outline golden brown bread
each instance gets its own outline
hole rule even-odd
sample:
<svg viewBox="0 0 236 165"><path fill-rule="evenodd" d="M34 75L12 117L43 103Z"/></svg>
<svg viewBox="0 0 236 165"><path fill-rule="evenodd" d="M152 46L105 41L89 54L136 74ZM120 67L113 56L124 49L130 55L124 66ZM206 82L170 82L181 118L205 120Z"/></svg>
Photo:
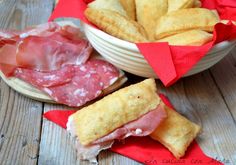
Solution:
<svg viewBox="0 0 236 165"><path fill-rule="evenodd" d="M187 9L183 9L175 11L173 11L163 16L159 19L157 24L156 29L155 37L157 40L168 36L183 32L189 30L197 29L202 30L209 32L212 32L214 28L214 25L219 22L219 19L215 13L210 10L202 8L191 8Z"/></svg>
<svg viewBox="0 0 236 165"><path fill-rule="evenodd" d="M159 104L160 100L156 92L156 84L154 79L148 79L137 84L119 90L112 94L107 96L93 104L80 110L74 114L70 116L70 120L74 123L72 124L75 128L75 135L77 135L79 140L82 145L87 145L100 138L106 135L127 123L137 119L143 115L155 109Z"/></svg>
<svg viewBox="0 0 236 165"><path fill-rule="evenodd" d="M121 39L126 40L132 42L147 42L148 40L147 41L146 33L142 26L128 18L123 16L116 12L109 10L103 9L99 9L87 8L85 11L85 15L87 19L101 29L109 34Z"/></svg>
<svg viewBox="0 0 236 165"><path fill-rule="evenodd" d="M127 14L129 18L131 18L133 20L137 19L136 18L136 13L135 0L120 0L120 2Z"/></svg>
<svg viewBox="0 0 236 165"><path fill-rule="evenodd" d="M120 2L119 0L96 0L88 4L89 9L90 8L101 9L107 9L115 11L119 13L124 16L127 16L127 14Z"/></svg>
<svg viewBox="0 0 236 165"><path fill-rule="evenodd" d="M189 31L185 31L185 32L174 35L158 40L156 41L159 42L168 42L170 46L171 45L181 45L196 46L200 46L205 44L213 40L213 34L211 34L201 30L191 30Z"/></svg>
<svg viewBox="0 0 236 165"><path fill-rule="evenodd" d="M168 12L174 11L182 9L191 8L194 6L195 0L168 0Z"/></svg>
<svg viewBox="0 0 236 165"><path fill-rule="evenodd" d="M173 110L163 104L166 110L168 116L158 127L150 136L155 140L159 141L161 143L171 151L175 157L179 159L180 158L185 155L184 154L188 147L198 134L199 133L201 128L196 124L190 121Z"/></svg>
<svg viewBox="0 0 236 165"><path fill-rule="evenodd" d="M162 16L167 13L168 7L168 1L166 0L135 0L136 6L136 8L137 22L142 25L148 34L148 36L150 40L154 40L156 26L158 19Z"/></svg>

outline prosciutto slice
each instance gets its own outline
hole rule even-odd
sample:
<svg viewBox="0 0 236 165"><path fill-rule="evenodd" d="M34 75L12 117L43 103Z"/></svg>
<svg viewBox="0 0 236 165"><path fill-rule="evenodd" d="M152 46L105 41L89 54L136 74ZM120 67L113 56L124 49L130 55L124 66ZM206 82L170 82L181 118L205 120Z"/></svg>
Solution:
<svg viewBox="0 0 236 165"><path fill-rule="evenodd" d="M56 33L49 37L38 37L34 36L28 37L21 43L20 43L18 47L18 51L16 55L16 59L18 66L39 71L47 71L56 70L69 64L74 64L78 65L86 62L90 55L92 51L92 47L86 40L82 40L74 42L66 39L66 38L61 37L59 33Z"/></svg>
<svg viewBox="0 0 236 165"><path fill-rule="evenodd" d="M57 23L48 23L46 24L39 25L34 28L29 29L22 31L0 31L0 70L8 77L13 75L14 69L18 67L40 71L50 71L59 69L69 64L73 64L78 65L86 62L88 59L93 49L87 40L81 38L82 35L79 29L71 26L60 27ZM14 62L9 63L9 59L15 59Z"/></svg>
<svg viewBox="0 0 236 165"><path fill-rule="evenodd" d="M152 133L158 126L167 116L165 109L160 105L157 108L149 112L138 119L134 121L130 122L123 126L115 130L109 134L95 141L90 145L86 146L84 146L80 144L78 139L77 138L77 143L76 145L78 157L82 159L88 160L91 162L96 163L96 157L99 153L102 150L106 150L104 149L112 148L111 147L115 140L122 140L130 136L146 136ZM69 118L67 125L67 129L72 135L76 135L74 133L74 128Z"/></svg>
<svg viewBox="0 0 236 165"><path fill-rule="evenodd" d="M165 111L162 106L158 106L155 110L153 110L148 113L144 115L140 118L125 125L124 126L117 129L111 133L93 142L93 144L97 144L112 140L117 139L119 140L124 139L130 136L146 136L152 133L157 127L167 116Z"/></svg>
<svg viewBox="0 0 236 165"><path fill-rule="evenodd" d="M17 47L14 45L7 45L9 44L6 45L2 48L0 50L0 69L5 75L6 76L8 77L13 75L13 72L16 68L17 67L16 64L15 52L17 51Z"/></svg>

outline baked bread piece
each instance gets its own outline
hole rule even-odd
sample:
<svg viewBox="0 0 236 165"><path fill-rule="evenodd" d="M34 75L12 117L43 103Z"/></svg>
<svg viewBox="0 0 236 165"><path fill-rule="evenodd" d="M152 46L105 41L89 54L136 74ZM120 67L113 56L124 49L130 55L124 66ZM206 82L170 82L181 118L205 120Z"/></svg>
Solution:
<svg viewBox="0 0 236 165"><path fill-rule="evenodd" d="M183 9L171 12L163 16L159 19L157 24L156 29L155 37L157 40L168 36L183 32L189 30L197 29L202 30L209 32L213 32L214 26L216 24L220 21L216 14L210 10L202 8L192 8L188 9Z"/></svg>
<svg viewBox="0 0 236 165"><path fill-rule="evenodd" d="M177 45L199 46L203 45L213 40L213 34L211 34L201 30L191 30L189 31L188 31L174 35L158 40L156 41L159 42L168 42L170 46L171 45Z"/></svg>
<svg viewBox="0 0 236 165"><path fill-rule="evenodd" d="M199 126L192 122L187 119L168 107L164 105L168 116L157 128L150 136L155 140L159 141L161 143L170 150L177 159L181 158L185 153L188 147L195 138L200 131L200 126Z"/></svg>
<svg viewBox="0 0 236 165"><path fill-rule="evenodd" d="M88 145L94 141L110 133L116 129L130 122L139 118L143 115L155 109L159 104L160 100L156 92L156 84L154 79L147 79L147 80L131 86L122 89L112 94L105 97L101 100L89 106L82 109L76 113L69 117L73 123L75 130L75 135L77 135L79 140L82 145Z"/></svg>
<svg viewBox="0 0 236 165"><path fill-rule="evenodd" d="M136 8L137 22L142 25L148 34L148 36L150 40L154 40L155 32L156 27L158 19L162 16L166 14L168 9L168 1L166 0L135 0L136 6Z"/></svg>
<svg viewBox="0 0 236 165"><path fill-rule="evenodd" d="M105 32L118 38L132 42L148 42L147 38L146 33L142 26L130 19L121 15L118 13L111 10L87 8L85 11L85 15L88 20L92 23Z"/></svg>
<svg viewBox="0 0 236 165"><path fill-rule="evenodd" d="M195 2L195 0L168 0L168 12L174 11L182 9L191 8L194 6Z"/></svg>
<svg viewBox="0 0 236 165"><path fill-rule="evenodd" d="M129 18L131 18L133 20L137 19L136 18L136 11L135 0L120 0L120 2L127 14Z"/></svg>
<svg viewBox="0 0 236 165"><path fill-rule="evenodd" d="M101 9L107 9L115 11L124 16L127 16L127 14L120 2L119 0L96 0L88 4L89 9L90 8Z"/></svg>

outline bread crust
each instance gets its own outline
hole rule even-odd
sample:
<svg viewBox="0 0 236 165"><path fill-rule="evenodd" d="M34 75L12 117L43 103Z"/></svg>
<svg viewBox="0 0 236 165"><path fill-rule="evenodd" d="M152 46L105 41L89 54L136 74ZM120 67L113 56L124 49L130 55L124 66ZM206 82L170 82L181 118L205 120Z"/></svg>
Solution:
<svg viewBox="0 0 236 165"><path fill-rule="evenodd" d="M177 159L181 158L185 153L188 147L195 138L200 131L202 129L198 125L190 121L173 110L161 103L165 108L168 117L160 124L154 132L150 135L152 139L159 141L161 143L170 150Z"/></svg>
<svg viewBox="0 0 236 165"><path fill-rule="evenodd" d="M195 0L168 0L168 12L174 11L182 9L191 8L194 6Z"/></svg>
<svg viewBox="0 0 236 165"><path fill-rule="evenodd" d="M202 30L209 32L213 32L214 28L214 25L218 23L220 21L216 14L210 10L202 8L192 8L190 9L183 9L171 12L163 16L159 19L157 23L155 37L157 40L172 35L184 32L184 31L191 30L195 29Z"/></svg>
<svg viewBox="0 0 236 165"><path fill-rule="evenodd" d="M131 20L136 20L136 11L135 0L120 0L120 2L127 14L129 18L133 19Z"/></svg>
<svg viewBox="0 0 236 165"><path fill-rule="evenodd" d="M135 0L136 6L136 8L137 22L142 25L148 34L149 40L154 40L155 32L156 27L158 19L162 16L166 14L168 9L168 1L166 0Z"/></svg>
<svg viewBox="0 0 236 165"><path fill-rule="evenodd" d="M119 0L96 0L88 4L89 9L90 8L101 9L107 9L115 11L124 16L128 16L127 13L121 4Z"/></svg>
<svg viewBox="0 0 236 165"><path fill-rule="evenodd" d="M147 42L147 36L145 31L141 25L130 19L119 14L119 13L110 10L102 9L98 10L100 9L87 8L85 11L85 15L87 19L101 29L109 34L121 39L131 42Z"/></svg>
<svg viewBox="0 0 236 165"><path fill-rule="evenodd" d="M213 40L213 34L211 34L201 30L191 30L189 31L188 31L174 35L158 40L156 41L159 42L168 42L170 46L171 45L180 45L185 46L183 45L192 46L200 46L205 44Z"/></svg>

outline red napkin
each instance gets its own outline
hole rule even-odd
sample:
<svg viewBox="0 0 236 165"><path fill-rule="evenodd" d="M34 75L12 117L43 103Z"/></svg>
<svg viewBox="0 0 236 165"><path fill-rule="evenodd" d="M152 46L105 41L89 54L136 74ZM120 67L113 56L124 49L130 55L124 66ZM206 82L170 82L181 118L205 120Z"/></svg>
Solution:
<svg viewBox="0 0 236 165"><path fill-rule="evenodd" d="M130 158L137 161L145 164L150 165L157 164L155 165L178 164L184 164L186 165L195 164L206 165L204 164L213 165L223 165L222 163L207 156L203 152L195 140L188 149L185 156L181 159L177 160L171 153L171 152L158 142L153 140L149 137L130 137L126 139L125 138L125 142L116 142L110 150ZM58 110L52 110L44 114L44 117L53 122L66 129L66 125L69 116L76 112L69 110L70 111ZM174 109L169 101L164 95L160 94L160 96L164 103L171 108Z"/></svg>
<svg viewBox="0 0 236 165"><path fill-rule="evenodd" d="M236 26L231 23L225 25L220 23L215 26L214 35L214 41L211 42L203 46L171 46L166 43L136 43L137 47L153 69L165 86L171 85L179 79L195 66L199 60L206 55L207 52L211 49L213 45L219 42L226 40L236 39ZM54 11L49 20L51 21L56 18L63 17L72 17L81 19L83 22L88 23L88 22L83 13L87 6L86 3L93 1L91 0L61 0L57 6ZM202 7L211 9L215 9L219 12L221 19L236 20L236 0L202 0Z"/></svg>

